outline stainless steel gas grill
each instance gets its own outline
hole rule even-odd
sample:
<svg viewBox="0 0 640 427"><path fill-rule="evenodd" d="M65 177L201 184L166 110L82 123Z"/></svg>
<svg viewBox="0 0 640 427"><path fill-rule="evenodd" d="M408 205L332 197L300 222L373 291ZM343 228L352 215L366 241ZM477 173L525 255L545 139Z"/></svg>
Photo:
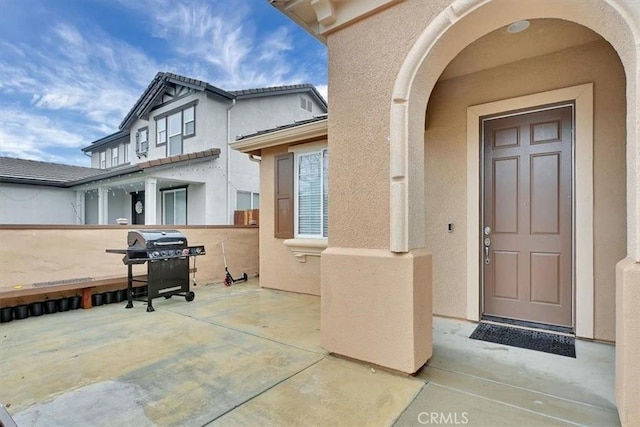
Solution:
<svg viewBox="0 0 640 427"><path fill-rule="evenodd" d="M128 249L107 249L106 253L113 253L124 254L123 262L128 268L127 308L133 308L133 282L145 282L147 291L144 298L134 298L147 302L147 312L153 312L152 299L162 296L169 299L174 295L184 296L187 301L192 301L196 295L190 291L189 271L190 267L190 257L205 255L205 246L188 246L186 237L180 232L176 230L130 230L127 239ZM132 265L147 263L147 280L133 278Z"/></svg>

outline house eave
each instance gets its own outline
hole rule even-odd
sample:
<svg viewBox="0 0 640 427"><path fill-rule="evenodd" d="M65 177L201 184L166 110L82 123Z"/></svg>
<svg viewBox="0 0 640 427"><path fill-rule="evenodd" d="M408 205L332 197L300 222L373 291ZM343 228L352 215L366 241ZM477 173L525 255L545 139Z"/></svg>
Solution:
<svg viewBox="0 0 640 427"><path fill-rule="evenodd" d="M17 184L38 185L43 186L63 188L67 187L66 182L64 181L58 181L43 179L32 178L28 178L9 176L0 176L0 183Z"/></svg>
<svg viewBox="0 0 640 427"><path fill-rule="evenodd" d="M293 127L266 133L259 135L248 137L230 144L230 147L243 153L252 154L257 154L263 149L278 146L318 140L327 138L328 128L326 117L325 119Z"/></svg>
<svg viewBox="0 0 640 427"><path fill-rule="evenodd" d="M93 182L135 173L144 172L151 170L155 171L169 167L181 166L219 158L221 150L217 148L193 153L184 154L143 162L133 165L127 167L114 169L101 174L66 183L66 187L72 187Z"/></svg>
<svg viewBox="0 0 640 427"><path fill-rule="evenodd" d="M94 151L98 148L101 148L109 145L115 142L129 138L129 132L123 131L119 131L112 134L102 138L95 141L89 145L80 150L85 153Z"/></svg>
<svg viewBox="0 0 640 427"><path fill-rule="evenodd" d="M65 187L72 187L83 184L101 180L120 176L137 172L142 169L137 165L133 165L123 168L118 168L111 170L106 171L103 173L73 181L69 181L65 183Z"/></svg>
<svg viewBox="0 0 640 427"><path fill-rule="evenodd" d="M371 16L405 0L267 0L270 4L296 23L321 42L326 45L327 41L327 35L351 25L367 17Z"/></svg>

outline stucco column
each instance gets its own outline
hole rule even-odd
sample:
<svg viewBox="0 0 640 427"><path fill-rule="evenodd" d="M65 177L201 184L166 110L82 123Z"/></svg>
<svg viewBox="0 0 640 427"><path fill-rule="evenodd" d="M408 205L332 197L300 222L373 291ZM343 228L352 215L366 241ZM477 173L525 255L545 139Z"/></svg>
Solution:
<svg viewBox="0 0 640 427"><path fill-rule="evenodd" d="M154 225L158 224L157 219L157 178L147 178L145 181L145 213L144 211L146 225Z"/></svg>
<svg viewBox="0 0 640 427"><path fill-rule="evenodd" d="M330 352L365 361L406 373L414 373L423 366L432 355L432 336L431 255L423 248L400 254L383 249L350 248L330 247L321 254L321 345Z"/></svg>
<svg viewBox="0 0 640 427"><path fill-rule="evenodd" d="M75 206L76 220L76 224L85 224L85 191L76 191L76 201Z"/></svg>
<svg viewBox="0 0 640 427"><path fill-rule="evenodd" d="M104 187L100 187L98 190L98 224L103 225L108 224L108 189Z"/></svg>
<svg viewBox="0 0 640 427"><path fill-rule="evenodd" d="M640 322L640 263L636 262L631 258L626 258L617 264L616 269L616 374L615 389L616 401L620 418L622 425L633 425L640 420L640 381Z"/></svg>

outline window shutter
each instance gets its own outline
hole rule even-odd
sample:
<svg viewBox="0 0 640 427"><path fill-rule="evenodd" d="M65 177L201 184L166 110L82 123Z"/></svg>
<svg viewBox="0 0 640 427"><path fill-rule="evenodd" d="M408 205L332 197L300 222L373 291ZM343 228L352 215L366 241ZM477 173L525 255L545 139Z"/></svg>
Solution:
<svg viewBox="0 0 640 427"><path fill-rule="evenodd" d="M294 202L293 198L294 188L294 157L292 152L287 154L275 157L275 232L274 236L277 238L294 238Z"/></svg>

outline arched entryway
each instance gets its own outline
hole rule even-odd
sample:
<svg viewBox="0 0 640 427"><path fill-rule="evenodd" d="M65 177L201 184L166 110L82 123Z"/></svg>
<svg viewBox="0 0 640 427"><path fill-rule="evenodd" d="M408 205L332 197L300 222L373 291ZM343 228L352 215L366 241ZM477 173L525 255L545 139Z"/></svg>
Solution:
<svg viewBox="0 0 640 427"><path fill-rule="evenodd" d="M592 30L613 46L623 66L626 79L626 254L628 262L620 267L617 280L617 362L618 378L616 385L618 403L622 421L633 411L630 404L638 395L638 389L632 384L638 381L628 378L640 374L640 366L629 357L640 343L629 332L638 326L638 321L626 307L639 296L633 286L639 275L627 263L640 261L640 249L638 243L640 213L638 209L638 105L637 86L638 82L637 21L625 10L626 2L557 2L541 4L535 1L510 2L496 1L459 1L452 4L426 28L406 58L395 84L391 108L390 193L390 247L393 252L402 253L425 246L425 232L427 228L424 201L424 145L425 113L433 88L450 61L467 46L489 33L521 19L557 19L574 22ZM515 109L536 105L537 100L553 102L557 94L547 94L538 99L521 99L527 95L552 91L533 88L515 98L508 98L515 103ZM568 96L581 105L582 113L594 102L585 95L585 87L560 85L552 89L574 91ZM508 103L491 110L485 105L470 110L468 126L474 126L473 115L484 111L488 114L509 110ZM467 295L467 312L464 317L472 318L477 301ZM468 257L475 258L479 249L475 245L468 245ZM583 336L593 337L593 318L590 333L582 318ZM587 217L590 208L585 205L575 208ZM589 252L580 255L586 263L594 257ZM473 159L468 157L467 172L474 169ZM478 200L477 195L470 194L470 200ZM578 316L590 311L586 309L578 312ZM506 100L498 95L492 100ZM582 129L588 135L589 129ZM586 288L584 295L590 294Z"/></svg>

